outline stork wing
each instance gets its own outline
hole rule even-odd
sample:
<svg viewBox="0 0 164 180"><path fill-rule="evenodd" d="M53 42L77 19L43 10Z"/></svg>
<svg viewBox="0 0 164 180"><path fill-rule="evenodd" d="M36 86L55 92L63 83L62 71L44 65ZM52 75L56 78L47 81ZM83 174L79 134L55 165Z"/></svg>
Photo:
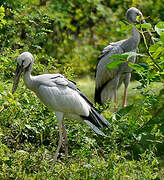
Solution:
<svg viewBox="0 0 164 180"><path fill-rule="evenodd" d="M62 76L52 76L45 80L41 83L40 84L38 89L36 93L39 98L43 101L43 103L52 109L56 111L64 112L65 113L72 113L80 115L88 116L89 114L90 106L88 102L80 95L82 94L80 91L73 82L68 80Z"/></svg>
<svg viewBox="0 0 164 180"><path fill-rule="evenodd" d="M98 134L103 136L104 134L103 132L98 129L98 127L106 126L110 126L109 122L101 115L97 112L93 105L87 97L76 87L76 83L73 82L68 80L62 76L58 75L59 76L47 75L46 74L47 78L42 76L42 84L40 79L40 83L39 88L35 91L38 97L42 100L44 104L55 111L59 111L76 118L81 117L90 127L93 130Z"/></svg>
<svg viewBox="0 0 164 180"><path fill-rule="evenodd" d="M99 57L99 61L96 68L96 88L100 88L101 87L109 81L114 78L117 73L118 69L114 69L109 71L109 69L107 72L106 68L107 64L115 60L116 59L110 59L110 56L114 54L120 54L124 53L124 51L121 47L116 45L117 46L110 45L108 46L104 49L102 53Z"/></svg>
<svg viewBox="0 0 164 180"><path fill-rule="evenodd" d="M112 54L112 49L117 46L121 47L122 43L126 41L127 39L123 40L122 40L115 42L110 43L110 44L103 49L101 53L98 57L98 64L100 60L105 56L111 52Z"/></svg>

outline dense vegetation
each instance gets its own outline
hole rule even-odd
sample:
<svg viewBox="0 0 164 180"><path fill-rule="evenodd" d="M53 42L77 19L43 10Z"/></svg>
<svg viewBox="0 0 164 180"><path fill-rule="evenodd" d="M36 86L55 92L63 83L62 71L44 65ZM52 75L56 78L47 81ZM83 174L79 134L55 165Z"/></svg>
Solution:
<svg viewBox="0 0 164 180"><path fill-rule="evenodd" d="M0 171L0 179L128 179L164 179L164 173L164 92L163 85L164 39L164 23L162 18L164 17L164 3L159 0L138 1L134 0L128 0L124 1L116 0L109 1L97 0L72 0L68 1L64 0L0 0L0 46L1 50L0 59ZM125 38L129 32L126 20L124 16L127 9L133 5L143 12L147 22L146 28L150 29L154 35L155 44L151 45L149 40L142 40L139 47L140 51L139 53L146 56L139 56L139 65L130 64L135 71L133 79L139 81L140 85L134 89L139 95L133 94L134 102L125 108L120 108L117 113L113 113L108 109L102 113L112 125L111 129L104 129L108 137L104 138L96 135L86 126L74 120L68 119L66 123L69 141L69 156L66 160L62 151L60 156L52 171L49 171L53 155L57 146L58 140L58 134L57 121L54 116L54 113L45 107L33 93L24 87L22 80L17 92L12 96L11 91L12 83L16 64L15 59L22 52L29 51L35 56L35 63L33 71L34 75L47 72L54 73L59 72L65 75L67 78L75 80L78 85L78 78L88 75L93 79L98 55L103 48L110 42L119 40ZM142 32L142 28L138 26L138 29ZM86 94L90 94L90 88Z"/></svg>

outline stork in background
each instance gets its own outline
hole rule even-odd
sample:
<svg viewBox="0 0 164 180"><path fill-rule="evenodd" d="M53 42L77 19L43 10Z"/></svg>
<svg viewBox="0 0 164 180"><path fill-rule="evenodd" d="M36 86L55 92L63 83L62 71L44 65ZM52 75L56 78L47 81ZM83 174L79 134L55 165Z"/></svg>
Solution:
<svg viewBox="0 0 164 180"><path fill-rule="evenodd" d="M65 149L66 156L68 153L68 149L67 145L68 141L67 139L67 135L64 122L64 116L68 117L73 118L80 120L80 119L84 121L93 131L102 136L106 136L99 128L105 126L109 127L110 125L108 121L101 115L97 111L93 106L89 99L77 88L75 83L66 79L63 75L59 74L46 74L35 76L31 75L32 68L34 61L32 54L28 52L23 52L17 59L17 66L12 92L13 93L16 91L21 75L24 71L24 81L25 85L37 95L44 104L50 108L55 111L58 121L59 129L59 141L58 146L53 158L53 165L57 159L58 154L60 149L63 142L63 137L64 135Z"/></svg>
<svg viewBox="0 0 164 180"><path fill-rule="evenodd" d="M125 86L124 91L123 103L122 105L124 108L127 104L127 91L129 83L130 82L132 69L128 66L128 62L127 62L120 64L118 68L110 70L106 70L106 66L111 62L118 59L111 59L110 56L116 54L122 54L126 52L131 52L129 51L137 52L139 41L140 43L140 34L137 30L135 26L135 23L140 23L137 19L138 15L140 18L142 23L146 23L141 12L137 9L137 8L133 7L127 10L126 15L127 21L131 24L133 24L132 33L131 37L127 39L116 42L111 43L106 47L105 47L101 53L98 58L98 61L96 69L95 78L96 83L95 88L95 100L98 104L103 105L108 101L106 100L114 101L116 104L117 100L117 91L123 82ZM130 58L129 62L131 62L135 63L136 59L136 57L134 56ZM149 33L148 31L149 35L151 35L150 31Z"/></svg>

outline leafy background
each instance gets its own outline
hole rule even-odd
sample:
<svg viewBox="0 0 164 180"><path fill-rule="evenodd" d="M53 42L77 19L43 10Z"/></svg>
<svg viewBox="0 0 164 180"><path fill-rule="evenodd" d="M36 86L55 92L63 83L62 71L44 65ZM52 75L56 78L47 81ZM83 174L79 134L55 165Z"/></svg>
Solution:
<svg viewBox="0 0 164 180"><path fill-rule="evenodd" d="M0 0L0 46L1 50L0 59L0 166L0 179L128 179L164 179L164 172L163 168L164 164L164 112L163 108L164 94L163 86L164 38L164 24L163 20L164 14L164 3L159 0L149 0L145 1L127 0L122 1L118 0L105 1L103 0L39 0ZM129 36L130 32L125 17L126 10L131 6L135 6L142 11L146 19L151 25L150 29L155 39L155 44L151 46L149 38L147 42L149 49L146 49L145 43L142 38L139 48L139 53L147 56L138 56L138 66L131 65L135 71L132 78L134 86L130 94L130 102L126 108L119 108L117 114L108 109L102 113L112 125L111 129L103 129L109 138L103 138L94 134L88 127L74 120L68 119L66 123L69 141L69 156L66 160L62 149L59 158L52 171L49 171L53 155L57 146L58 140L58 133L57 122L53 112L45 107L33 93L26 89L22 80L19 86L17 93L11 95L11 90L16 63L15 61L17 56L24 51L29 51L35 56L35 64L33 70L33 75L49 72L54 73L60 72L68 78L76 81L78 86L82 89L89 98L93 101L94 83L94 73L97 61L97 57L101 51L108 43L123 39ZM161 71L153 64L150 54L161 68Z"/></svg>

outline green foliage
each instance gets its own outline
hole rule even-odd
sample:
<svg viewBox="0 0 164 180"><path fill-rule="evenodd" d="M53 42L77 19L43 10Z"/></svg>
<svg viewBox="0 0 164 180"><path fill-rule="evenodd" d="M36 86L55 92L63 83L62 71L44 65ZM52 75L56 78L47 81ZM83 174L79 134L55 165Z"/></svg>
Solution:
<svg viewBox="0 0 164 180"><path fill-rule="evenodd" d="M107 71L108 70L114 69L118 68L119 65L125 62L120 60L116 60L111 62L106 66ZM120 55L117 55L117 59L118 57ZM115 56L114 55L114 57L115 57ZM122 57L122 56L121 55L121 57Z"/></svg>
<svg viewBox="0 0 164 180"><path fill-rule="evenodd" d="M1 0L0 5L0 46L1 50L0 59L0 165L0 179L128 179L163 179L164 175L163 166L164 128L163 119L164 115L163 101L164 95L162 87L160 93L152 85L157 81L163 84L163 72L159 68L163 69L164 58L163 53L164 34L163 17L163 2L154 0L146 1L125 1L79 0L61 1L48 0L27 0L23 1L17 0ZM146 21L152 23L139 26L139 31L143 28L150 29L153 33L155 44L150 46L146 40L148 51L146 51L145 42L141 42L141 53L130 52L122 55L115 55L111 57L118 60L108 64L108 70L117 68L119 64L129 60L133 56L137 56L141 59L141 63L137 65L129 62L129 66L136 71L136 78L142 85L133 90L139 94L132 97L134 103L124 108L119 109L118 113L113 113L108 109L102 113L112 125L111 129L103 129L108 137L104 138L96 135L87 127L81 123L71 119L66 119L66 125L68 133L69 145L69 158L65 159L63 150L61 150L59 158L52 171L49 171L52 159L58 143L58 134L57 121L53 112L46 108L32 92L25 88L22 79L16 93L12 96L11 91L16 62L15 61L16 57L23 51L29 51L35 56L35 62L33 72L34 75L47 72L54 73L59 72L64 74L70 79L74 79L85 74L93 76L99 52L110 42L123 39L131 28L131 26L124 22L124 15L128 7L134 5L143 11L144 17L150 17ZM94 83L90 84L91 79L85 82L84 90L86 95L91 94L91 89L94 90ZM79 87L80 80L76 80Z"/></svg>
<svg viewBox="0 0 164 180"><path fill-rule="evenodd" d="M128 24L128 25L124 23L121 21L118 23L121 25L121 29L119 30L124 31L126 30L127 31L132 29L133 25L132 24Z"/></svg>
<svg viewBox="0 0 164 180"><path fill-rule="evenodd" d="M149 23L146 23L142 24L136 25L137 28L143 28L148 29L152 29L152 25Z"/></svg>
<svg viewBox="0 0 164 180"><path fill-rule="evenodd" d="M109 70L118 68L120 64L124 63L125 61L128 62L128 66L136 70L143 70L143 68L139 65L129 62L128 61L131 57L136 56L145 56L145 55L134 52L125 52L127 53L119 54L114 54L109 57L110 59L114 59L114 61L111 61L111 62L107 64L106 69ZM121 60L116 60L119 59Z"/></svg>
<svg viewBox="0 0 164 180"><path fill-rule="evenodd" d="M133 127L128 128L127 135L130 131L130 135L127 137L133 136L135 140L130 142L127 144L132 144L129 148L134 152L134 156L137 157L136 155L143 152L149 147L155 147L159 155L161 155L161 149L164 148L163 127L164 127L163 116L164 118L163 100L164 96L163 95L163 89L161 90L160 95L155 94L150 91L150 82L159 81L163 82L163 70L164 68L163 63L164 51L163 46L163 42L160 38L156 39L156 43L148 47L146 39L143 32L142 28L152 29L152 25L147 24L137 26L135 27L141 28L140 31L143 36L147 52L147 56L140 54L132 52L121 54L116 54L111 56L110 58L114 58L114 61L113 61L107 65L107 70L117 68L122 63L126 61L129 67L133 68L138 74L141 78L140 81L142 84L141 89L142 87L146 88L141 91L141 92L144 97L142 100L143 105L140 104L141 108L138 107L139 103L133 105L120 110L115 118L120 121L122 117L125 119L124 115L125 115L131 111L138 117L138 123L134 123L134 120L133 121ZM128 62L129 58L133 56L138 56L139 55L145 57L145 61L147 64L147 68L141 65ZM159 34L157 35L163 36L163 22L159 22L155 27L155 31ZM139 109L139 116L137 116L137 112ZM122 59L125 61L116 60L118 59ZM130 119L136 119L132 116ZM133 112L134 108L136 112ZM141 114L143 110L143 115ZM129 119L128 123L131 120ZM139 119L143 119L141 121ZM130 118L130 116L127 117Z"/></svg>

